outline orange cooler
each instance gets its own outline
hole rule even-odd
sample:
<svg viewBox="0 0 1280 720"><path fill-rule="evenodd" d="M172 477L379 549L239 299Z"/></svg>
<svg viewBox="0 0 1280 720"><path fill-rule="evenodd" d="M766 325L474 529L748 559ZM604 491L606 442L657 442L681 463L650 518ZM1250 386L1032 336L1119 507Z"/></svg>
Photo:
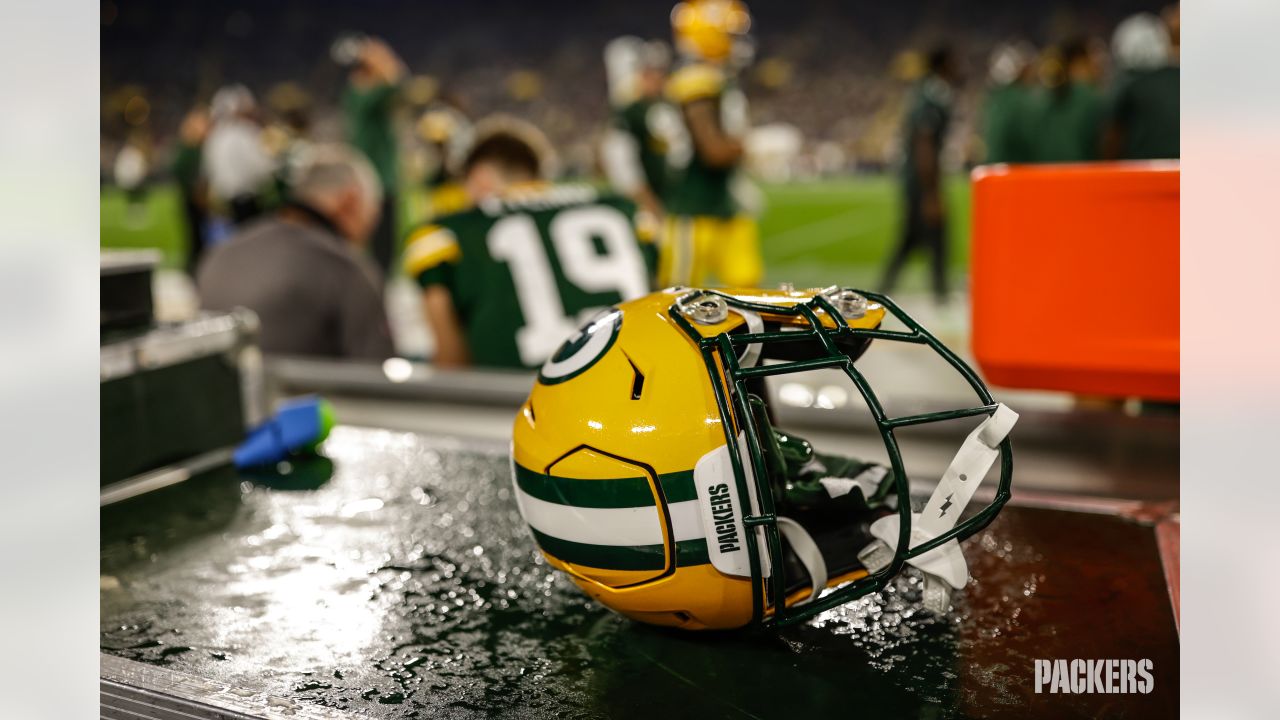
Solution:
<svg viewBox="0 0 1280 720"><path fill-rule="evenodd" d="M1060 390L1085 395L1127 397L1172 401L1179 399L1179 164L1174 161L1030 166L982 166L973 171L972 324L973 350L980 368L991 383L1012 388Z"/></svg>

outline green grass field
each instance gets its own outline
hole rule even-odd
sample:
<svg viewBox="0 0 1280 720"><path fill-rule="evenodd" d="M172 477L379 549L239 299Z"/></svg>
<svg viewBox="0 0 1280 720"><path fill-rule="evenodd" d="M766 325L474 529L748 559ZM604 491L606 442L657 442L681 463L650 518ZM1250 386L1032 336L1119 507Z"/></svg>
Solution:
<svg viewBox="0 0 1280 720"><path fill-rule="evenodd" d="M760 229L769 283L788 281L800 286L817 286L829 284L875 285L884 261L895 240L901 213L895 180L887 175L763 186L767 204ZM180 200L176 186L164 185L151 188L142 207L130 210L122 191L104 187L101 198L101 244L110 248L159 248L168 266L181 267L186 253ZM968 180L962 176L949 179L947 193L951 235L950 267L953 275L963 274L968 262L970 205ZM909 265L902 282L905 290L925 287L924 267Z"/></svg>

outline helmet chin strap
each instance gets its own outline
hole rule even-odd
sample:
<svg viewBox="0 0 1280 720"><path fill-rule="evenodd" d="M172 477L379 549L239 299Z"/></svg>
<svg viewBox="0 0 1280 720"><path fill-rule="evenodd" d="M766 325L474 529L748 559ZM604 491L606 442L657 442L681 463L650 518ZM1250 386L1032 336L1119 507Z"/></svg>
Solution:
<svg viewBox="0 0 1280 720"><path fill-rule="evenodd" d="M764 324L759 314L752 311L732 307L731 311L740 314L744 319L749 333L754 334L763 332ZM739 365L744 368L754 367L758 362L762 351L760 343L749 343L739 357Z"/></svg>
<svg viewBox="0 0 1280 720"><path fill-rule="evenodd" d="M785 539L808 573L811 583L811 591L808 597L796 604L804 604L816 599L825 587L828 579L828 569L818 546L809 533L795 519L779 516L777 520L778 529Z"/></svg>
<svg viewBox="0 0 1280 720"><path fill-rule="evenodd" d="M999 445L1012 429L1019 414L1000 403L994 413L969 434L939 482L921 513L912 514L910 544L913 548L940 536L955 527L963 511L999 454ZM951 590L963 588L968 579L967 565L957 540L951 541L905 562L925 572L924 605L926 609L941 614L949 609ZM876 539L859 553L859 559L870 572L877 572L891 564L899 534L899 515L884 516L873 523L870 530Z"/></svg>

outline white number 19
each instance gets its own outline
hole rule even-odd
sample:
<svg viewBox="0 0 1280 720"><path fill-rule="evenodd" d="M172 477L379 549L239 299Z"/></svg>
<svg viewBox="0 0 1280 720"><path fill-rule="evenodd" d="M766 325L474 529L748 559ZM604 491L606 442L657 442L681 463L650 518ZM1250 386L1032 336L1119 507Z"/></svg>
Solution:
<svg viewBox="0 0 1280 720"><path fill-rule="evenodd" d="M575 318L567 317L563 301L558 292L553 271L533 218L525 214L507 216L493 225L486 239L491 257L507 263L525 323L517 332L516 340L522 363L533 368L546 360L566 338L574 332L584 317L596 313L600 308L586 308ZM623 301L642 296L648 290L647 273L629 221L622 212L607 206L595 205L561 211L550 223L550 238L557 258L567 280L587 292L617 291ZM592 238L600 238L606 251L602 254L596 251Z"/></svg>

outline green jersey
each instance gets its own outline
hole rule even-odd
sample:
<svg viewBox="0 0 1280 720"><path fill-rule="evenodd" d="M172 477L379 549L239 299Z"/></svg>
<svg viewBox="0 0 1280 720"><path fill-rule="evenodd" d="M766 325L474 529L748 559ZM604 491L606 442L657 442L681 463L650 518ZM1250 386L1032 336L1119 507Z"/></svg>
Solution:
<svg viewBox="0 0 1280 720"><path fill-rule="evenodd" d="M652 252L638 241L635 204L623 197L602 194L586 185L529 186L460 213L440 217L410 234L405 253L405 269L423 287L442 285L450 292L464 330L473 362L482 367L537 368L587 319L601 309L649 293Z"/></svg>
<svg viewBox="0 0 1280 720"><path fill-rule="evenodd" d="M1146 159L1174 159L1180 156L1179 129L1179 107L1180 93L1178 68L1170 66L1151 70L1131 71L1119 79L1109 109L1110 119L1122 134L1121 158L1133 160Z"/></svg>
<svg viewBox="0 0 1280 720"><path fill-rule="evenodd" d="M394 193L398 185L397 168L397 146L395 138L392 117L398 85L381 85L365 89L349 85L343 97L343 105L349 126L348 130L351 143L367 156L377 172L385 192L389 194Z"/></svg>
<svg viewBox="0 0 1280 720"><path fill-rule="evenodd" d="M1031 154L1033 162L1084 162L1098 159L1100 152L1100 136L1103 106L1102 95L1087 83L1073 82L1064 88L1042 90L1033 101L1030 116L1031 127L1035 130L1031 140Z"/></svg>
<svg viewBox="0 0 1280 720"><path fill-rule="evenodd" d="M1031 130L1029 123L1029 114L1032 89L1022 83L1011 83L994 87L989 91L983 109L983 137L986 148L985 161L989 163L1024 163L1030 161L1029 135Z"/></svg>
<svg viewBox="0 0 1280 720"><path fill-rule="evenodd" d="M640 166L647 185L657 198L664 198L667 175L666 157L667 149L666 144L653 128L660 127L664 119L663 115L671 110L659 102L648 99L639 99L627 105L616 112L614 123L616 127L629 135L634 141L638 150Z"/></svg>
<svg viewBox="0 0 1280 720"><path fill-rule="evenodd" d="M668 108L666 115L651 115L651 125L667 147L668 181L663 199L668 212L675 215L729 218L739 214L741 210L731 191L737 169L713 167L697 156L685 118L684 107L696 102L709 101L714 102L724 133L738 137L746 131L747 117L745 97L721 70L711 65L696 63L682 67L671 75L666 87L666 95L674 106L654 106Z"/></svg>
<svg viewBox="0 0 1280 720"><path fill-rule="evenodd" d="M200 145L191 145L180 141L171 165L171 170L179 185L189 193L193 191L198 182L201 170L202 158L202 150Z"/></svg>
<svg viewBox="0 0 1280 720"><path fill-rule="evenodd" d="M933 152L940 154L951 119L953 94L949 85L937 77L929 76L922 80L911 92L903 125L903 177L907 188L913 192L919 191L920 185L916 164L916 147L915 138L923 132L932 139Z"/></svg>

